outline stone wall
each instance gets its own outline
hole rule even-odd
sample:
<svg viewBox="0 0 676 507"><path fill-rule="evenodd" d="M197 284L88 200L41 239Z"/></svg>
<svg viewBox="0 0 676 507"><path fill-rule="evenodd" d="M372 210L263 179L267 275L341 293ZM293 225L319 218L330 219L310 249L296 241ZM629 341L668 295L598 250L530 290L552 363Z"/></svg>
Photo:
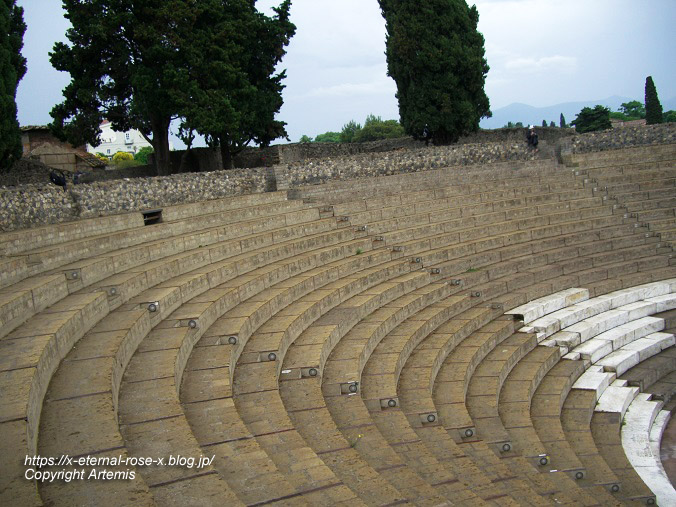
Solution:
<svg viewBox="0 0 676 507"><path fill-rule="evenodd" d="M659 144L676 144L676 122L656 125L632 126L625 126L621 128L577 135L571 138L567 146L573 153L584 153L617 149L633 146L641 146Z"/></svg>
<svg viewBox="0 0 676 507"><path fill-rule="evenodd" d="M270 167L280 164L292 164L313 160L356 155L366 153L379 153L400 150L411 150L425 147L425 143L408 137L360 143L295 143L271 146L266 148L246 148L234 158L235 168ZM523 143L526 137L527 128L505 128L492 130L482 130L460 139L456 145L502 142ZM193 148L193 159L185 165L185 172L202 172L222 167L219 148ZM552 144L562 138L569 138L575 134L574 130L546 127L536 127L540 140ZM178 173L185 150L172 152L172 171Z"/></svg>
<svg viewBox="0 0 676 507"><path fill-rule="evenodd" d="M271 171L267 169L247 169L249 170L220 171L197 174L185 174L163 177L127 179L71 186L65 191L53 185L26 185L0 188L0 231L7 231L86 218L155 208L177 204L202 201L230 196L264 192L274 190Z"/></svg>
<svg viewBox="0 0 676 507"><path fill-rule="evenodd" d="M331 157L277 166L275 172L278 189L284 189L323 183L328 181L396 174L437 169L452 166L486 164L495 162L531 160L537 158L553 158L553 151L546 141L541 142L541 152L537 154L527 148L525 140L520 141L478 144L464 144L438 147L432 146L416 149L378 153L361 153L353 155Z"/></svg>
<svg viewBox="0 0 676 507"><path fill-rule="evenodd" d="M541 129L541 151L537 155L528 150L525 141L524 129L500 129L504 139L498 142L471 143L466 142L444 147L425 146L408 139L363 144L359 149L363 152L342 154L341 150L350 150L352 145L335 145L328 148L302 145L309 160L288 162L271 168L264 168L179 174L163 177L123 179L70 186L66 192L50 184L41 183L0 188L0 230L4 231L98 216L226 197L236 195L299 187L337 180L420 171L472 164L488 164L496 162L529 160L535 158L553 158L555 147L563 146L569 152L599 151L634 146L647 146L651 144L676 144L675 123L657 126L628 128L571 137L568 129ZM322 158L311 158L326 149L335 155ZM381 152L386 145L390 151ZM476 139L486 134L479 132Z"/></svg>

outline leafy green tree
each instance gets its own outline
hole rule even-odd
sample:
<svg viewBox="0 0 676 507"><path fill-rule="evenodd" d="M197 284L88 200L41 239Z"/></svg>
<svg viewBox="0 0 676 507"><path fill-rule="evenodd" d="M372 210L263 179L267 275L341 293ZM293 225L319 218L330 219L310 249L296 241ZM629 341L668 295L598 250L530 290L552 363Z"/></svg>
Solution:
<svg viewBox="0 0 676 507"><path fill-rule="evenodd" d="M313 139L310 137L306 135L302 135L299 141L301 143L309 143L313 142Z"/></svg>
<svg viewBox="0 0 676 507"><path fill-rule="evenodd" d="M646 113L645 106L640 102L635 100L626 103L622 103L618 111L624 114L628 120L634 120L641 119L646 117Z"/></svg>
<svg viewBox="0 0 676 507"><path fill-rule="evenodd" d="M275 139L287 136L284 122L274 120L283 103L282 94L285 71L276 73L276 68L285 54L285 48L295 32L295 27L289 20L291 1L286 0L273 9L276 14L272 17L266 16L256 10L255 3L250 0L203 0L196 4L196 19L191 34L192 44L186 44L186 61L190 62L188 70L190 87L185 89L180 102L185 121L207 139L208 144L220 147L223 165L227 169L232 167L233 156L252 142L265 146Z"/></svg>
<svg viewBox="0 0 676 507"><path fill-rule="evenodd" d="M353 142L365 142L391 138L396 138L403 137L405 134L403 127L395 120L388 120L384 121L379 117L370 114L366 119L363 128L354 134Z"/></svg>
<svg viewBox="0 0 676 507"><path fill-rule="evenodd" d="M177 96L190 86L189 75L186 71L185 46L197 43L190 38L197 11L195 2L190 0L146 0L142 2L127 0L63 0L65 16L73 26L66 32L70 45L58 42L50 55L52 64L56 69L70 73L71 81L63 91L65 100L52 109L52 130L59 137L77 145L89 143L95 146L99 144L100 124L103 119L109 119L117 132L135 128L141 131L153 145L158 174L168 174L170 169L168 131L171 120L180 114Z"/></svg>
<svg viewBox="0 0 676 507"><path fill-rule="evenodd" d="M146 147L148 146L141 148L134 156L134 160L135 160L143 164L143 165L147 165L149 156L151 154L154 152L152 147Z"/></svg>
<svg viewBox="0 0 676 507"><path fill-rule="evenodd" d="M575 125L576 132L583 133L609 129L612 127L610 121L610 110L602 105L596 105L593 109L588 107L583 108L572 123L570 124Z"/></svg>
<svg viewBox="0 0 676 507"><path fill-rule="evenodd" d="M664 113L663 114L663 123L674 122L676 122L676 111L672 110L671 110Z"/></svg>
<svg viewBox="0 0 676 507"><path fill-rule="evenodd" d="M484 84L489 67L485 58L484 39L477 29L479 14L475 6L469 8L465 0L431 0L424 2L414 2L403 0L379 0L387 31L386 46L388 73L396 82L400 116L405 132L417 139L429 135L435 143L442 144L456 141L461 136L478 130L480 118L491 116L489 100L484 91Z"/></svg>
<svg viewBox="0 0 676 507"><path fill-rule="evenodd" d="M515 128L523 128L524 126L522 122L516 122L514 125Z"/></svg>
<svg viewBox="0 0 676 507"><path fill-rule="evenodd" d="M333 132L329 131L322 134L317 135L314 140L314 142L324 142L339 143L340 139L341 133L337 132Z"/></svg>
<svg viewBox="0 0 676 507"><path fill-rule="evenodd" d="M21 135L17 118L16 93L18 84L26 72L26 60L21 54L26 26L23 20L23 8L16 5L16 0L1 0L0 5L0 170L7 170L13 165L15 161L21 158L22 152Z"/></svg>
<svg viewBox="0 0 676 507"><path fill-rule="evenodd" d="M355 136L357 132L361 130L361 125L357 123L353 120L344 125L341 132L340 137L340 141L344 143L348 143L353 142Z"/></svg>
<svg viewBox="0 0 676 507"><path fill-rule="evenodd" d="M560 128L567 128L568 126L567 124L564 116L562 112L560 115L560 119L559 124Z"/></svg>
<svg viewBox="0 0 676 507"><path fill-rule="evenodd" d="M651 76L646 77L645 90L645 98L646 122L648 125L662 123L663 119L663 109L658 97L657 91Z"/></svg>

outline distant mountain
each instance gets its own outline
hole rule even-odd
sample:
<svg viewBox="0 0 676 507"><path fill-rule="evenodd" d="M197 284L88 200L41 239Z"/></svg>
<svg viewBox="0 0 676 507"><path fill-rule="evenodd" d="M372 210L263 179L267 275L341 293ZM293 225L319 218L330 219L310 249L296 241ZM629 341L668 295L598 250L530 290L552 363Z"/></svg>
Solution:
<svg viewBox="0 0 676 507"><path fill-rule="evenodd" d="M558 126L561 112L565 115L566 122L570 123L584 107L593 107L598 104L608 107L613 111L617 110L621 104L633 100L642 100L642 98L633 98L613 96L605 99L576 102L570 102L544 107L536 107L520 103L514 103L493 111L493 117L480 121L480 126L487 129L504 127L509 121L515 122L522 122L525 126L531 124L538 126L542 125L542 119L546 120L548 124L552 121ZM661 102L665 111L676 109L676 97Z"/></svg>

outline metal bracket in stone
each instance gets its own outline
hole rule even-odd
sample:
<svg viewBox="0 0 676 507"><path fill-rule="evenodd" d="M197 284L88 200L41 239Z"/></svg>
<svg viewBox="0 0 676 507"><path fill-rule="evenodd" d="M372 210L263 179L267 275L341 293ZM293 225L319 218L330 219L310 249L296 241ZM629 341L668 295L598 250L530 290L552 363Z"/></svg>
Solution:
<svg viewBox="0 0 676 507"><path fill-rule="evenodd" d="M472 426L468 427L462 428L457 429L459 435L462 440L467 440L476 438L477 432L476 428Z"/></svg>
<svg viewBox="0 0 676 507"><path fill-rule="evenodd" d="M583 480L587 477L587 473L585 469L581 468L578 468L574 469L569 469L564 471L571 479L576 480Z"/></svg>
<svg viewBox="0 0 676 507"><path fill-rule="evenodd" d="M149 302L144 302L140 303L139 307L142 309L146 309L151 313L155 313L159 311L160 307L160 305L159 301L153 301Z"/></svg>
<svg viewBox="0 0 676 507"><path fill-rule="evenodd" d="M236 345L238 342L238 336L236 335L228 335L224 336L220 336L216 341L215 345Z"/></svg>
<svg viewBox="0 0 676 507"><path fill-rule="evenodd" d="M621 487L620 483L613 482L613 483L602 484L606 489L608 491L611 493L618 493L621 491Z"/></svg>
<svg viewBox="0 0 676 507"><path fill-rule="evenodd" d="M200 326L199 325L198 319L184 319L180 320L180 326L183 327L187 327L191 329L196 329Z"/></svg>
<svg viewBox="0 0 676 507"><path fill-rule="evenodd" d="M499 454L507 454L513 451L513 444L509 441L501 441L497 442L494 442L493 445Z"/></svg>
<svg viewBox="0 0 676 507"><path fill-rule="evenodd" d="M389 398L383 398L379 400L379 402L381 410L383 410L395 408L399 406L399 401L397 397L393 397Z"/></svg>
<svg viewBox="0 0 676 507"><path fill-rule="evenodd" d="M340 384L340 395L351 395L359 393L359 382L354 381L352 382L346 382Z"/></svg>
<svg viewBox="0 0 676 507"><path fill-rule="evenodd" d="M258 356L258 361L261 362L272 362L277 360L277 352L275 351L267 351L265 352L260 352Z"/></svg>
<svg viewBox="0 0 676 507"><path fill-rule="evenodd" d="M428 413L423 413L419 414L420 421L424 426L437 425L439 424L438 412L430 412Z"/></svg>
<svg viewBox="0 0 676 507"><path fill-rule="evenodd" d="M319 374L319 369L315 367L306 367L302 368L285 369L280 372L280 380L296 380L306 378L317 378Z"/></svg>
<svg viewBox="0 0 676 507"><path fill-rule="evenodd" d="M65 271L65 275L67 280L72 281L79 280L81 276L81 272L80 269L76 269L72 270L69 270Z"/></svg>
<svg viewBox="0 0 676 507"><path fill-rule="evenodd" d="M538 454L540 455L530 456L527 458L537 467L543 467L549 465L551 460L550 461L550 456L547 454Z"/></svg>

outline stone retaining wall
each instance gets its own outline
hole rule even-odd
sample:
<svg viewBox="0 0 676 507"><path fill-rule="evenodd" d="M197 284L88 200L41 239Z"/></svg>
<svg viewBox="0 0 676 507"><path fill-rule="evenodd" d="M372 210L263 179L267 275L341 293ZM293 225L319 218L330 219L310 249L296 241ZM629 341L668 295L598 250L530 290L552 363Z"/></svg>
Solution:
<svg viewBox="0 0 676 507"><path fill-rule="evenodd" d="M571 138L568 146L573 153L585 153L618 149L628 147L661 144L676 144L676 122L656 125L628 126L616 129L577 135Z"/></svg>
<svg viewBox="0 0 676 507"><path fill-rule="evenodd" d="M26 185L10 188L0 188L0 231L8 231L42 225L166 206L221 198L230 196L257 193L273 190L272 172L268 169L231 170L197 174L185 174L163 177L127 179L69 186L65 192L59 187L52 185Z"/></svg>
<svg viewBox="0 0 676 507"><path fill-rule="evenodd" d="M557 129L564 138L547 139L546 132L541 135L542 144L540 153L536 155L527 149L522 129L504 129L506 139L500 142L480 143L463 143L442 147L406 147L407 140L391 140L386 143L393 151L382 152L376 151L286 163L273 167L199 173L186 173L163 177L125 179L70 186L66 192L50 184L33 184L14 187L0 187L0 231L7 231L92 217L201 201L231 196L312 185L334 180L422 171L461 165L527 160L554 156L554 148L564 145L569 152L580 153L626 147L676 143L676 124L657 125L659 126L625 128L613 131L571 136L567 129ZM371 149L382 148L385 144L373 145ZM372 143L366 143L361 149L368 149Z"/></svg>
<svg viewBox="0 0 676 507"><path fill-rule="evenodd" d="M278 189L285 189L337 180L398 174L406 172L416 172L452 166L484 164L498 162L531 160L546 153L550 158L554 154L547 151L547 144L543 141L540 155L528 149L525 140L521 142L511 142L476 144L466 144L436 147L432 146L411 150L393 151L385 153L361 153L353 155L320 159L277 166L275 172Z"/></svg>

